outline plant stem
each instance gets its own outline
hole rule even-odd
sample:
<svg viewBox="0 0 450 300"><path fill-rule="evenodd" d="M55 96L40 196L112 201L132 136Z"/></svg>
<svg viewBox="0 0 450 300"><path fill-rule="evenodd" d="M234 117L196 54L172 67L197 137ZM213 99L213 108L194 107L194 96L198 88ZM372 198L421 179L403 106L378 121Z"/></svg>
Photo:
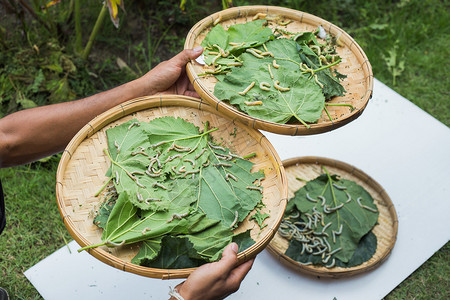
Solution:
<svg viewBox="0 0 450 300"><path fill-rule="evenodd" d="M74 0L74 8L75 28L75 33L76 37L75 44L75 50L78 54L82 52L82 35L81 24L80 5L80 0Z"/></svg>
<svg viewBox="0 0 450 300"><path fill-rule="evenodd" d="M256 153L252 153L250 154L249 154L245 156L243 156L243 159L247 159L252 158L256 156Z"/></svg>
<svg viewBox="0 0 450 300"><path fill-rule="evenodd" d="M325 106L324 109L326 113L329 118L329 119L332 123L332 119L331 116Z"/></svg>
<svg viewBox="0 0 450 300"><path fill-rule="evenodd" d="M83 52L82 58L86 60L87 59L89 55L94 41L99 31L105 17L107 13L107 6L106 1L99 14L96 22L90 36L87 44Z"/></svg>
<svg viewBox="0 0 450 300"><path fill-rule="evenodd" d="M101 188L94 196L97 197L104 189L107 185L112 179L112 177L110 177Z"/></svg>
<svg viewBox="0 0 450 300"><path fill-rule="evenodd" d="M355 109L351 104L341 103L325 103L325 105L332 106L345 106L350 107L352 111Z"/></svg>

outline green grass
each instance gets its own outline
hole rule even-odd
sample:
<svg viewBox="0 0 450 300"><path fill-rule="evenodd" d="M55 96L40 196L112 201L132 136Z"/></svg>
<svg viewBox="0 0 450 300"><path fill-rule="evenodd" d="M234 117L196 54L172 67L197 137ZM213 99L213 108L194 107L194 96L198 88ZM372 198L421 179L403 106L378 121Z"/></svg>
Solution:
<svg viewBox="0 0 450 300"><path fill-rule="evenodd" d="M11 15L3 17L0 5L0 115L24 108L16 101L22 99L10 82L8 75L12 78L16 88L23 91L23 96L41 105L71 92L76 99L112 87L144 73L159 62L171 57L182 49L185 37L192 25L205 16L220 9L221 2L187 0L185 13L176 8L180 1L143 1L125 0L127 14L120 13L121 26L116 30L107 19L88 62L80 61L72 51L73 42L70 38L73 28L71 19L64 15L56 18L60 24L54 28L57 34L44 30L36 21L31 22L26 35L21 31L22 25ZM285 6L311 13L329 21L346 30L364 49L373 67L374 76L445 124L450 127L449 77L446 67L450 46L449 40L450 22L448 17L449 5L447 1L429 0L413 0L391 1L378 0L312 1L303 0L291 1L235 1L234 5L263 4ZM0 170L0 175L6 196L8 229L0 236L0 258L1 270L0 285L8 290L12 299L40 299L39 294L24 276L23 272L64 245L64 239L71 239L64 227L56 205L54 188L58 158L53 158L48 162ZM405 299L450 299L449 274L449 242L424 264L387 296L386 300ZM91 1L85 8L82 21L86 40L89 30L97 17L99 1ZM74 64L76 71L65 70L59 73L41 66L51 64L59 65L63 56ZM67 77L70 90L54 90L51 85ZM116 64L117 56L125 61L132 71L120 70ZM45 75L45 79L40 85L36 84L40 68ZM35 55L32 44L38 45L42 55ZM57 12L64 12L62 5ZM64 6L70 1L62 1Z"/></svg>

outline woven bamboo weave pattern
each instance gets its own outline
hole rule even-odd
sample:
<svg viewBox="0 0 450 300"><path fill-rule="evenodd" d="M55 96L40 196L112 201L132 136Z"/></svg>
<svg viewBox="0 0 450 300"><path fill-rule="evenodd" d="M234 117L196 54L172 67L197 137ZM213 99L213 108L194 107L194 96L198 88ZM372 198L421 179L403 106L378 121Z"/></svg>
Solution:
<svg viewBox="0 0 450 300"><path fill-rule="evenodd" d="M268 247L269 251L278 257L281 262L303 273L319 276L328 277L346 277L368 271L377 267L388 257L395 243L397 234L398 225L398 221L395 209L388 195L380 185L366 174L360 170L348 164L338 161L330 159L317 157L301 157L287 160L282 162L285 166L288 180L288 199L292 198L297 190L304 186L305 182L295 179L298 177L309 181L324 173L321 168L325 166L330 174L335 174L344 179L352 180L369 192L373 198L379 212L378 224L372 229L377 238L377 250L373 257L368 261L358 266L347 268L336 267L332 268L311 265L305 266L284 255L289 245L288 240L276 234Z"/></svg>
<svg viewBox="0 0 450 300"><path fill-rule="evenodd" d="M256 152L256 157L250 160L255 163L254 170L264 170L266 178L262 183L264 190L263 201L266 206L263 212L269 212L271 217L266 220L267 226L262 230L252 221L245 220L235 231L235 233L251 229L251 237L257 241L254 245L238 255L239 261L244 261L256 255L267 245L277 229L286 205L287 185L284 169L278 156L272 146L262 134L255 130L247 128L216 114L213 108L197 99L179 96L167 95L140 98L130 101L99 116L84 127L70 143L63 154L58 170L56 183L58 205L65 224L74 239L82 246L100 243L102 230L93 224L94 213L98 208L102 198L94 196L108 179L104 176L111 163L102 151L107 147L106 130L134 118L140 121L148 122L156 118L166 116L180 117L203 129L205 122L209 122L210 126L220 128L211 134L214 139L241 156ZM167 270L147 268L131 264L131 260L138 252L138 246L133 244L116 248L101 247L89 249L89 253L106 263L123 270L150 277L161 278L176 278L187 277L194 269L181 269ZM202 110L197 109L201 106Z"/></svg>
<svg viewBox="0 0 450 300"><path fill-rule="evenodd" d="M217 81L213 75L199 77L198 74L204 73L206 68L194 61L187 64L187 73L196 90L205 101L212 103L216 109L231 118L235 118L250 127L287 135L306 135L326 132L344 125L358 117L363 111L372 95L373 85L373 76L371 66L365 54L358 44L344 31L338 27L320 18L307 13L281 7L261 6L248 6L228 9L211 15L198 22L188 33L185 44L185 50L199 46L213 26L214 20L220 20L220 24L226 29L231 25L245 23L251 20L258 13L267 13L267 19L275 18L294 21L285 26L278 26L289 32L315 31L320 24L326 31L339 39L342 46L336 49L343 61L335 68L341 73L348 76L342 83L347 92L344 97L336 97L328 102L350 104L355 108L352 112L349 107L337 106L328 106L327 108L331 116L332 120L323 112L319 120L308 129L302 124L278 124L260 119L256 119L221 101L214 96L214 87ZM269 21L269 27L274 28L276 23Z"/></svg>

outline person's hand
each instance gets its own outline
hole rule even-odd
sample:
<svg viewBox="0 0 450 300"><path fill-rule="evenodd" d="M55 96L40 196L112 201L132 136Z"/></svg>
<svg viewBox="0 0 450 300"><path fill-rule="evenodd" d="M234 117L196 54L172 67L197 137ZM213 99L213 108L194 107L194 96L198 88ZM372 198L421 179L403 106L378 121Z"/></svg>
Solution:
<svg viewBox="0 0 450 300"><path fill-rule="evenodd" d="M242 281L251 268L254 260L254 258L238 266L238 261L237 257L238 247L237 243L230 243L224 250L220 261L203 265L193 272L183 283L179 284L176 288L179 294L186 300L203 299L203 300L214 299L223 299L238 290Z"/></svg>
<svg viewBox="0 0 450 300"><path fill-rule="evenodd" d="M195 97L199 98L188 78L185 69L186 63L199 57L203 50L202 46L192 49L187 49L170 59L159 64L140 79L146 87L146 94L151 95L160 93L165 94L175 94Z"/></svg>

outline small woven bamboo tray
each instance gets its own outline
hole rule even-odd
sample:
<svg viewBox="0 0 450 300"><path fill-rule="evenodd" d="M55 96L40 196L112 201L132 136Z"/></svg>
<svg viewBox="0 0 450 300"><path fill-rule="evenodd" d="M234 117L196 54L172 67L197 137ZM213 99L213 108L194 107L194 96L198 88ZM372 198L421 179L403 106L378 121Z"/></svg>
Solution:
<svg viewBox="0 0 450 300"><path fill-rule="evenodd" d="M56 190L58 206L65 225L72 236L82 247L99 243L101 239L102 230L93 224L93 212L97 209L102 198L94 196L107 179L105 175L110 163L103 151L107 147L106 130L134 118L147 122L159 117L166 116L180 117L203 129L203 122L209 121L210 125L220 129L211 133L214 139L223 141L223 145L240 155L256 153L255 157L250 160L255 163L252 171L264 170L265 178L262 182L263 190L263 202L266 206L263 211L270 213L270 218L266 219L267 226L261 230L253 221L244 220L234 233L238 233L251 229L251 237L257 242L238 255L239 262L243 262L255 256L266 247L278 228L287 202L287 182L284 169L278 156L271 144L260 132L229 120L221 116L210 106L194 98L172 95L160 95L131 100L106 112L89 122L70 142L63 154L57 172ZM115 248L99 247L87 250L90 254L105 263L122 270L149 277L166 279L187 277L195 268L183 269L158 269L139 266L131 263L131 259L139 252L136 243L124 246Z"/></svg>
<svg viewBox="0 0 450 300"><path fill-rule="evenodd" d="M188 76L198 94L207 102L213 105L215 109L233 119L237 119L249 127L286 135L307 135L321 133L335 129L344 125L360 116L372 95L373 85L373 75L370 63L360 46L343 30L329 22L308 13L280 7L266 6L247 6L232 8L215 13L198 22L190 31L187 36L184 48L189 49L199 46L213 26L214 21L220 19L220 24L226 29L231 25L249 22L258 13L267 14L267 18L279 17L285 20L292 20L293 22L281 28L287 31L292 32L315 31L320 24L326 31L339 39L343 46L337 47L337 51L343 61L335 68L341 73L348 77L341 82L347 92L344 97L335 97L327 103L341 103L350 104L355 108L352 112L349 107L337 106L328 106L328 110L331 116L332 122L324 111L319 120L309 128L299 123L289 124L279 124L251 117L233 106L219 100L214 94L214 87L217 81L213 75L201 77L197 75L205 72L206 68L195 61L188 62L186 69ZM269 27L274 27L273 22L269 22Z"/></svg>
<svg viewBox="0 0 450 300"><path fill-rule="evenodd" d="M269 244L268 249L271 253L278 257L279 261L303 273L316 276L337 278L350 276L369 271L379 266L389 255L396 241L398 226L398 221L396 212L393 203L383 188L374 180L362 171L346 163L327 158L315 157L301 157L297 158L293 158L283 161L288 180L288 195L289 199L293 197L295 192L306 184L296 179L298 177L309 181L324 173L320 167L326 166L329 173L339 175L341 178L354 181L371 194L379 211L379 216L377 224L372 231L377 236L377 248L375 253L371 259L358 266L347 268L338 267L328 268L321 266L308 265L306 266L299 263L284 254L289 246L289 241L281 236L277 233Z"/></svg>

